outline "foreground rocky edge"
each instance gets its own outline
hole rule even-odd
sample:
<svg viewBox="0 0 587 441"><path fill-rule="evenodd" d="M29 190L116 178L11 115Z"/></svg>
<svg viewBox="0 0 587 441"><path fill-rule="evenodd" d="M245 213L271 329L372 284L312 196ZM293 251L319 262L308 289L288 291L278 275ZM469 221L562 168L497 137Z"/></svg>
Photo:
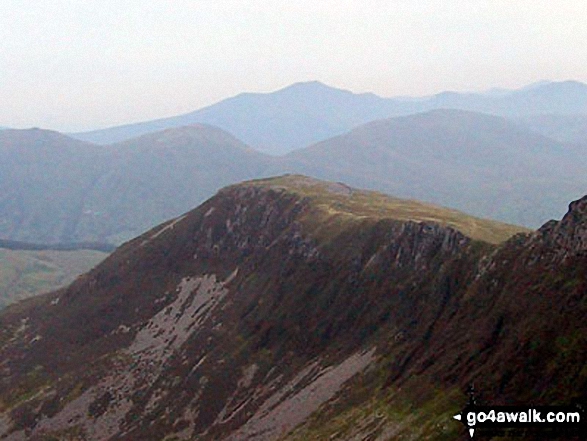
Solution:
<svg viewBox="0 0 587 441"><path fill-rule="evenodd" d="M454 439L467 437L463 427L450 417L465 405L467 387L474 383L480 399L493 404L530 403L557 404L585 398L586 352L587 197L572 204L561 222L550 222L536 232L519 232L515 227L480 220L452 211L296 176L250 182L226 188L192 212L164 224L123 245L102 264L64 289L14 305L0 314L0 440L249 440Z"/></svg>

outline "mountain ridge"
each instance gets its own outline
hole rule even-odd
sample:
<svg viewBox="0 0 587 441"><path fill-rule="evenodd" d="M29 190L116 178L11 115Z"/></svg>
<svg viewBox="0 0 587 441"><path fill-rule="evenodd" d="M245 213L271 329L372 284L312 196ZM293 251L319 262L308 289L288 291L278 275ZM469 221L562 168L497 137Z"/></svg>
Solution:
<svg viewBox="0 0 587 441"><path fill-rule="evenodd" d="M100 242L119 243L172 216L177 216L211 196L215 190L235 181L259 176L269 158L251 149L231 135L215 127L200 124L190 127L171 129L114 145L101 146L79 141L57 132L36 129L19 131L5 130L0 135L0 183L4 196L0 208L0 237L16 241L50 243L69 242Z"/></svg>
<svg viewBox="0 0 587 441"><path fill-rule="evenodd" d="M558 142L536 133L529 133L527 129L502 117L461 110L439 109L423 113L375 121L360 126L345 134L290 153L284 159L289 162L288 169L323 179L343 181L350 185L382 191L399 196L437 203L484 217L536 227L553 217L554 205L562 214L567 201L581 195L585 187L580 170L584 161L581 148Z"/></svg>
<svg viewBox="0 0 587 441"><path fill-rule="evenodd" d="M359 196L346 186L293 176L227 187L189 214L167 222L126 243L99 266L65 289L0 312L0 350L4 380L0 382L0 435L11 441L30 436L76 437L87 440L126 439L274 440L313 439L347 440L356 437L439 439L466 439L467 432L451 417L465 405L470 383L492 404L533 403L558 404L584 397L585 327L585 255L580 247L586 230L585 200L573 203L562 221L552 223L537 232L519 234L498 245L475 241L455 230L433 223L366 216L357 211L352 219L336 213L341 200ZM323 196L303 195L309 188Z"/></svg>
<svg viewBox="0 0 587 441"><path fill-rule="evenodd" d="M260 153L221 129L202 124L165 130L113 145L101 146L81 142L57 133L39 130L6 132L0 138L0 186L4 198L0 204L0 237L10 240L47 243L91 241L118 244L167 219L182 214L210 197L223 186L244 180L291 173L298 173L447 206L479 216L534 228L563 213L567 202L581 195L586 185L583 170L587 166L581 145L557 142L500 117L464 111L442 109L420 114L375 121L356 128L350 132L278 158Z"/></svg>
<svg viewBox="0 0 587 441"><path fill-rule="evenodd" d="M102 144L107 144L173 126L189 125L198 122L209 123L224 129L258 150L275 155L280 155L305 146L343 133L358 125L379 119L418 113L440 108L454 108L511 117L520 117L544 113L567 114L587 114L587 86L577 81L549 82L496 95L479 93L443 92L435 95L415 99L407 97L382 98L372 93L357 94L314 81L294 84L270 93L243 93L186 114L155 120L87 132L73 133L73 137Z"/></svg>

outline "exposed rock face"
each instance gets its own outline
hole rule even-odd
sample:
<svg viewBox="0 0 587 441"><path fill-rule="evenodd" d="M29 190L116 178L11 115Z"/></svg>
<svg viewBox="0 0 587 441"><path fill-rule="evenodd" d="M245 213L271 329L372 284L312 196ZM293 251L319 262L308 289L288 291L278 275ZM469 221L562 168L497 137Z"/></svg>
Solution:
<svg viewBox="0 0 587 441"><path fill-rule="evenodd" d="M369 212L353 204L362 196L356 190L297 177L230 186L192 212L160 226L122 246L101 265L64 290L6 309L0 318L0 439L172 440L391 439L407 435L419 438L456 437L465 433L445 416L463 404L467 385L474 382L487 399L503 402L534 400L566 401L585 391L585 268L585 199L574 203L564 220L496 246L471 238L453 228L422 220L433 215L422 211L411 220L396 220L384 206Z"/></svg>
<svg viewBox="0 0 587 441"><path fill-rule="evenodd" d="M544 238L564 250L569 254L578 254L587 250L587 196L584 197L571 203L567 213L560 222L550 222L543 226L541 230L544 234Z"/></svg>

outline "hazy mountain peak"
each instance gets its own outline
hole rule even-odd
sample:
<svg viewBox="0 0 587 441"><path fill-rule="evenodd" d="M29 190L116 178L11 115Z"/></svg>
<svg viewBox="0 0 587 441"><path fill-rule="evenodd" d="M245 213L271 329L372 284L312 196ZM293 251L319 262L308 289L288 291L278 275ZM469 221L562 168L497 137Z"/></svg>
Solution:
<svg viewBox="0 0 587 441"><path fill-rule="evenodd" d="M275 91L266 93L243 93L184 115L147 122L76 134L77 138L105 144L127 139L169 127L189 125L198 122L215 125L231 133L252 147L271 154L279 155L346 132L358 125L378 119L418 113L435 108L457 108L505 116L520 116L543 113L567 114L572 113L587 113L587 106L582 91L585 86L578 82L549 83L508 92L502 91L491 93L461 93L452 91L442 92L430 97L410 98L383 98L371 93L357 93L329 86L319 81L308 81L295 83Z"/></svg>
<svg viewBox="0 0 587 441"><path fill-rule="evenodd" d="M50 145L69 145L86 146L95 145L90 142L79 140L69 136L53 130L34 127L35 128L23 129L16 129L8 128L0 131L0 138L1 142L12 144L19 142L26 144L32 143L35 145L43 146Z"/></svg>
<svg viewBox="0 0 587 441"><path fill-rule="evenodd" d="M568 94L575 94L574 93L587 94L587 85L581 82L574 80L565 80L563 81L546 81L538 82L523 88L514 91L512 92L518 95L526 93L531 95L536 94L545 94L546 97L553 96L558 98L562 96L570 102L580 97L572 95L565 95Z"/></svg>
<svg viewBox="0 0 587 441"><path fill-rule="evenodd" d="M316 100L325 99L335 99L342 96L346 96L350 95L355 96L359 96L347 90L346 90L333 87L325 84L319 81L309 81L305 82L298 82L267 95L275 94L275 96L288 96L296 100L302 97L307 97L307 99L312 99Z"/></svg>
<svg viewBox="0 0 587 441"><path fill-rule="evenodd" d="M186 142L190 140L197 140L202 141L208 139L221 139L244 145L242 142L226 131L209 124L197 123L189 125L167 128L157 132L149 133L128 141L129 142L135 144L143 142L154 141L161 143L168 143L172 144L178 141L182 141Z"/></svg>
<svg viewBox="0 0 587 441"><path fill-rule="evenodd" d="M305 81L293 83L290 85L280 89L280 91L287 90L313 89L316 90L323 89L327 89L331 90L336 88L327 85L324 83L317 80L313 80L309 81Z"/></svg>

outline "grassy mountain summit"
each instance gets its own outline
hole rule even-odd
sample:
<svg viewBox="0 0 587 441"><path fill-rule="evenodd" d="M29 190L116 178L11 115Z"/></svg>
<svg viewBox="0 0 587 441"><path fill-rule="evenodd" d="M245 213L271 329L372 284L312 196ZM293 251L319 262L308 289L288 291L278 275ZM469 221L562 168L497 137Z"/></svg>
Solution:
<svg viewBox="0 0 587 441"><path fill-rule="evenodd" d="M280 189L310 200L317 210L316 217L313 222L320 223L322 228L331 232L334 225L346 221L350 222L367 219L374 221L385 219L391 219L401 221L426 222L450 227L473 239L495 244L505 241L515 234L522 232L530 232L527 228L474 217L458 211L414 200L399 199L378 192L355 189L341 183L332 183L300 175L286 175L281 177L256 180L249 183L238 185L248 185Z"/></svg>
<svg viewBox="0 0 587 441"><path fill-rule="evenodd" d="M480 220L443 209L296 175L248 182L224 188L191 212L163 223L120 247L102 263L67 288L9 307L0 313L0 436L10 440L46 438L93 440L239 440L464 439L468 434L452 416L466 404L468 386L473 383L486 402L497 404L563 404L585 398L586 270L587 197L572 203L563 219L501 241L516 229L491 223L478 228Z"/></svg>

